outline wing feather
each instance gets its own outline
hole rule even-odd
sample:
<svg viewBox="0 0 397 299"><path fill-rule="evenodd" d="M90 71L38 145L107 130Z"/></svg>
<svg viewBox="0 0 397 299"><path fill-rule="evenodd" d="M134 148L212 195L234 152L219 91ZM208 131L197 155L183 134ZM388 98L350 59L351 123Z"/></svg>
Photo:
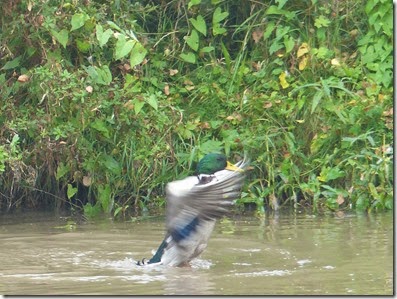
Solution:
<svg viewBox="0 0 397 299"><path fill-rule="evenodd" d="M244 172L224 170L215 173L211 181L202 185L198 178L194 176L188 177L184 179L168 183L166 188L167 206L167 219L166 224L168 233L171 234L177 230L181 230L185 229L186 223L191 223L195 218L207 220L220 218L229 212L234 200L240 196L243 183L245 176ZM245 169L249 162L243 160L235 165L241 168Z"/></svg>

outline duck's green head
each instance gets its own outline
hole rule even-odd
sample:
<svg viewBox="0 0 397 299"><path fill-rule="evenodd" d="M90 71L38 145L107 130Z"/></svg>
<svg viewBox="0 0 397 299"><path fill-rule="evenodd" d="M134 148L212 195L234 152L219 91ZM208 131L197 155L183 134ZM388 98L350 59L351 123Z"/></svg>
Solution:
<svg viewBox="0 0 397 299"><path fill-rule="evenodd" d="M228 161L227 160L225 155L217 153L211 153L206 155L199 161L199 162L197 166L197 174L213 174L218 171L224 170L225 169L234 171L238 171L242 172L244 170L232 164Z"/></svg>

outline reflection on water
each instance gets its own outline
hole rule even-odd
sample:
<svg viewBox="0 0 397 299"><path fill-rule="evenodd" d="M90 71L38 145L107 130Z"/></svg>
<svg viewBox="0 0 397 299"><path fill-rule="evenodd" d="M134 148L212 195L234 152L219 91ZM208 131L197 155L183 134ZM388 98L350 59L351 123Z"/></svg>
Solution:
<svg viewBox="0 0 397 299"><path fill-rule="evenodd" d="M213 295L217 294L232 295L285 295L314 294L341 295L374 294L391 295L393 291L393 221L391 213L375 215L355 214L342 217L282 213L261 218L239 216L234 219L224 219L217 224L207 249L200 258L193 261L191 267L175 268L160 266L135 266L135 260L150 256L163 237L163 219L117 223L109 220L80 224L70 230L63 228L66 223L66 219L37 215L31 218L16 217L0 218L0 236L2 243L0 254L0 294L23 295L51 294L130 295L144 294L159 295Z"/></svg>

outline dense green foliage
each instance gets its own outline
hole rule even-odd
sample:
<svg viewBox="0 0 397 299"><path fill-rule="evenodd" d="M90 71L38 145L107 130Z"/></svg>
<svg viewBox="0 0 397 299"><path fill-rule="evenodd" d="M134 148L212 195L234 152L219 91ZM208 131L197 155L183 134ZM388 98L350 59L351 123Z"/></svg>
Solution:
<svg viewBox="0 0 397 299"><path fill-rule="evenodd" d="M380 210L392 208L393 192L392 156L390 152L393 137L392 88L392 2L383 0L354 1L288 0L263 1L217 0L164 1L76 0L55 1L5 0L1 6L0 95L2 101L0 119L0 209L52 207L81 207L88 217L103 211L117 217L135 208L144 209L163 205L164 187L168 181L188 175L192 166L205 152L224 151L232 162L245 154L252 160L252 166L240 203L256 203L258 210L283 205L307 206L315 210L327 208L333 210Z"/></svg>

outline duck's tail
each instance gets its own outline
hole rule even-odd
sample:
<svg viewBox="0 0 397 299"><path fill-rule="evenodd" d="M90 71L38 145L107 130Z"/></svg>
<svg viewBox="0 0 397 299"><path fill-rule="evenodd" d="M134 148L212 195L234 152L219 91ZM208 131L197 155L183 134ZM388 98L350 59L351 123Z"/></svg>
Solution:
<svg viewBox="0 0 397 299"><path fill-rule="evenodd" d="M136 261L138 262L136 264L140 266L148 264L158 263L161 262L161 258L164 252L164 250L168 244L167 240L165 238L162 243L160 245L156 252L151 259L150 259L146 263L145 258L140 261Z"/></svg>

